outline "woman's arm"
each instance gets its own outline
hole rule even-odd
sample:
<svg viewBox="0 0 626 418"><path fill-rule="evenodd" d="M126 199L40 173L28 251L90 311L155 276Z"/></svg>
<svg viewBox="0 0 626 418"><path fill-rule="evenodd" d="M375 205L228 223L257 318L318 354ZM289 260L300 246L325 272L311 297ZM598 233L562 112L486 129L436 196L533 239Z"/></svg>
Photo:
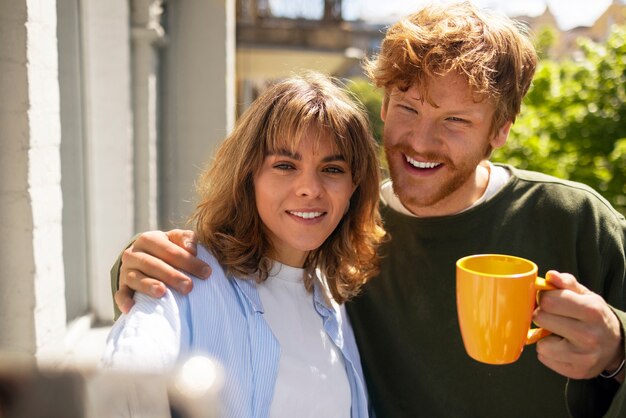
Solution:
<svg viewBox="0 0 626 418"><path fill-rule="evenodd" d="M135 304L128 313L120 317L113 327L108 337L106 346L101 361L102 367L147 372L162 372L170 370L176 363L180 354L182 337L187 324L181 323L180 308L169 287L161 298L154 298L143 294L137 293L134 298Z"/></svg>

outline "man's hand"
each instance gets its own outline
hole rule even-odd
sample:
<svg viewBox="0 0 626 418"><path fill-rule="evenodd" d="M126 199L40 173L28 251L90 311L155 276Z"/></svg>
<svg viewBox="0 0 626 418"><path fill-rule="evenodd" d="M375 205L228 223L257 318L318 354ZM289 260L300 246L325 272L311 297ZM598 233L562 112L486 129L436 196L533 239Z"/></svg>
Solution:
<svg viewBox="0 0 626 418"><path fill-rule="evenodd" d="M544 338L537 343L538 359L549 368L564 376L575 379L586 379L595 377L604 371L611 372L617 369L624 358L624 352L620 322L603 298L584 287L571 274L549 271L546 276L550 284L554 285L558 290L543 291L540 300L540 307L535 311L533 320L539 326L549 330L554 334ZM620 383L625 379L623 370L616 378Z"/></svg>
<svg viewBox="0 0 626 418"><path fill-rule="evenodd" d="M160 297L166 292L165 283L185 295L192 289L192 283L189 278L178 270L179 269L201 278L208 278L211 273L210 267L196 257L197 239L192 231L175 229L167 232L157 231L150 231L141 234L130 247L125 250L122 256L122 263L119 276L119 285L118 290L115 294L115 302L122 312L127 313L134 304L133 295L135 291L156 297Z"/></svg>

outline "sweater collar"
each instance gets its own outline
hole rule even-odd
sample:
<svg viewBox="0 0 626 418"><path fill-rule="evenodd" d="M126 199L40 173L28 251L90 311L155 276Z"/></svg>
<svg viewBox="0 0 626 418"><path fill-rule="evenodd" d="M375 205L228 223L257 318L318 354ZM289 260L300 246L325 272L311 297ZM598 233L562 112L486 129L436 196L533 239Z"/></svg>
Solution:
<svg viewBox="0 0 626 418"><path fill-rule="evenodd" d="M485 161L489 170L489 178L487 186L482 196L470 206L455 214L464 212L487 201L501 191L511 178L511 171L507 167L500 165L494 165L489 161ZM382 202L397 212L412 217L418 217L409 211L402 203L393 190L393 185L391 179L387 179L382 182L380 189L380 194Z"/></svg>

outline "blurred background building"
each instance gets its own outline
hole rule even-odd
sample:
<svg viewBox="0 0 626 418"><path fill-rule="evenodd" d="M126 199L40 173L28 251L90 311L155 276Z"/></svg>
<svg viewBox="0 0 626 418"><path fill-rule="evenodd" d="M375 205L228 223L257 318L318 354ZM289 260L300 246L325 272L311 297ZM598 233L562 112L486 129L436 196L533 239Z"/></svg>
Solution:
<svg viewBox="0 0 626 418"><path fill-rule="evenodd" d="M195 177L218 143L230 132L238 116L268 83L303 69L315 69L343 79L360 75L360 60L376 51L386 24L343 19L341 0L318 0L319 17L280 17L266 0L0 0L0 238L0 352L18 352L41 359L79 359L92 344L101 344L106 327L99 334L92 331L113 321L108 269L120 250L137 231L182 226L193 206ZM593 26L560 32L549 9L538 18L519 17L535 29L547 24L560 33L554 55L571 53L575 36L585 35L601 41L612 23L624 22L624 5L616 0Z"/></svg>
<svg viewBox="0 0 626 418"><path fill-rule="evenodd" d="M547 6L542 14L535 16L511 16L515 19L527 24L535 34L547 29L555 32L555 41L550 49L549 53L552 58L563 58L569 56L577 50L577 39L581 37L585 37L590 39L595 42L601 42L607 39L611 31L611 27L616 24L620 25L626 23L626 5L620 0L613 0L607 9L589 26L578 26L565 30L560 29L553 11Z"/></svg>
<svg viewBox="0 0 626 418"><path fill-rule="evenodd" d="M369 23L362 21L346 21L342 16L342 0L324 0L320 15L313 18L290 18L274 15L267 0L237 0L236 57L236 67L238 114L242 112L268 83L303 69L312 69L341 78L347 78L362 75L361 64L363 58L374 53L382 38L385 25ZM302 5L301 12L306 14L307 8L304 1L293 1L294 6Z"/></svg>

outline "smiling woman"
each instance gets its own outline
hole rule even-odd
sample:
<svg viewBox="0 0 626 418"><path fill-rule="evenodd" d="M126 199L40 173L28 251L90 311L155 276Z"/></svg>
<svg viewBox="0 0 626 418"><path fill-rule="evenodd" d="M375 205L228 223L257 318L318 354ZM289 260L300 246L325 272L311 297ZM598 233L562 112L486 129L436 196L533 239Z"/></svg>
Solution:
<svg viewBox="0 0 626 418"><path fill-rule="evenodd" d="M340 88L323 75L312 73L282 81L264 92L242 116L235 130L222 144L210 166L198 179L200 202L193 217L200 244L197 255L214 270L210 280L199 280L192 276L194 291L185 296L168 289L162 299L136 294L133 309L119 319L111 332L103 360L107 366L166 371L196 351L219 360L226 374L221 398L225 417L308 416L368 417L368 406L358 350L342 302L353 296L378 269L377 247L384 237L378 210L379 168L376 143L371 135L364 111Z"/></svg>
<svg viewBox="0 0 626 418"><path fill-rule="evenodd" d="M268 194L261 196L251 188L262 169L273 161L280 163L274 170L284 173L293 172L286 166L299 167L294 172L301 174L304 160L318 159L317 178L349 180L354 190L352 196L343 196L342 214L349 199L351 209L325 233L334 232L316 248L309 248L304 265L296 266L305 268L304 284L310 291L316 268L321 268L327 279L329 289L336 301L341 302L356 293L363 280L371 276L376 264L375 244L380 238L378 207L379 164L376 156L377 146L371 135L364 111L351 100L344 91L319 74L311 73L307 77L288 80L276 85L258 98L241 118L234 132L224 142L217 152L212 165L200 177L198 188L200 202L193 218L200 242L209 247L228 271L245 276L254 276L259 282L266 279L270 266L265 257L276 248L267 233L268 227L257 206L260 199L269 199L282 190L265 190ZM288 208L297 211L328 199L325 192L303 205ZM347 172L345 176L335 172L342 169Z"/></svg>
<svg viewBox="0 0 626 418"><path fill-rule="evenodd" d="M355 188L352 182L352 171L344 157L335 150L329 134L324 134L318 138L314 129L306 132L294 153L284 149L270 153L254 176L256 205L272 246L271 254L274 259L290 266L300 267L304 265L308 252L319 248L348 210L349 200Z"/></svg>

